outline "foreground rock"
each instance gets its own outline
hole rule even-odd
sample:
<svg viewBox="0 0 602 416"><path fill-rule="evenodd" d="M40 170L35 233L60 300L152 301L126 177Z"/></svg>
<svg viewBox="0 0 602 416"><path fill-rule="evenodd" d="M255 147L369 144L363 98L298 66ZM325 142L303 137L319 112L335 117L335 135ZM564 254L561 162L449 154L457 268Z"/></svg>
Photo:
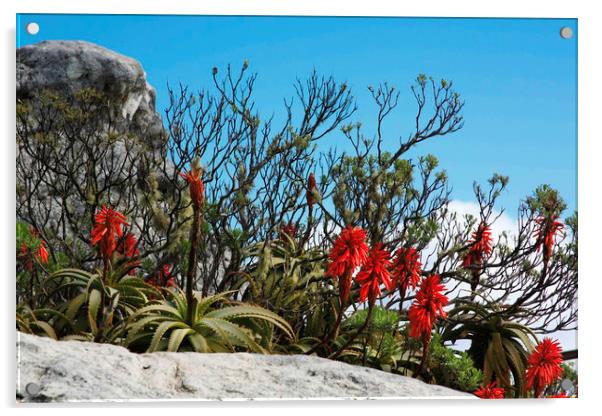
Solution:
<svg viewBox="0 0 602 416"><path fill-rule="evenodd" d="M300 355L288 356L250 354L246 353L225 354L173 353L134 354L124 348L110 345L67 341L58 342L50 339L19 333L17 343L17 398L24 401L73 401L151 399L206 399L213 400L251 398L263 399L278 398L372 398L419 397L475 397L440 386L426 384L414 379L325 359Z"/></svg>

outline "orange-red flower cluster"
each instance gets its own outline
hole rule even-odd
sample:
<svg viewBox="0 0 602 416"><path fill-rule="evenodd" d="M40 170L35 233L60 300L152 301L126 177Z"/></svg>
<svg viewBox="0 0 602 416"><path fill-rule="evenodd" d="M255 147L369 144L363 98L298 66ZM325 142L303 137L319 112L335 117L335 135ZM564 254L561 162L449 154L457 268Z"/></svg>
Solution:
<svg viewBox="0 0 602 416"><path fill-rule="evenodd" d="M442 308L448 303L448 299L443 293L446 289L444 285L440 283L440 279L439 275L433 275L424 278L420 286L413 303L410 307L408 314L410 325L410 336L414 338L421 338L426 342L430 341L432 328L438 316L444 318L448 315Z"/></svg>
<svg viewBox="0 0 602 416"><path fill-rule="evenodd" d="M463 267L469 267L483 264L484 259L492 253L492 235L490 227L483 223L481 223L476 231L473 231L470 249L463 259Z"/></svg>
<svg viewBox="0 0 602 416"><path fill-rule="evenodd" d="M547 218L542 215L535 220L536 224L535 235L536 243L538 252L543 246L543 253L544 259L547 263L552 253L556 235L562 232L564 226L557 216L551 218Z"/></svg>
<svg viewBox="0 0 602 416"><path fill-rule="evenodd" d="M360 301L364 302L367 298L370 304L373 305L377 297L381 293L380 286L382 284L389 290L393 288L393 282L389 270L391 266L390 253L383 247L382 243L378 243L371 250L356 279L360 286Z"/></svg>
<svg viewBox="0 0 602 416"><path fill-rule="evenodd" d="M48 264L48 256L49 256L45 242L42 239L37 246L32 251L25 243L21 244L20 250L18 256L18 258L21 262L26 270L31 272L34 267L34 260L38 260L42 264Z"/></svg>
<svg viewBox="0 0 602 416"><path fill-rule="evenodd" d="M133 233L127 233L119 242L117 249L117 251L125 256L130 257L134 257L140 254L138 247L138 243Z"/></svg>
<svg viewBox="0 0 602 416"><path fill-rule="evenodd" d="M44 241L40 241L40 243L37 248L37 254L36 252L37 257L41 263L47 264L48 262L48 258L49 254L48 252Z"/></svg>
<svg viewBox="0 0 602 416"><path fill-rule="evenodd" d="M126 257L132 258L137 256L141 253L138 248L138 243L133 233L128 233L120 239L117 247L117 251L121 254ZM140 261L129 262L132 267L136 267L140 265ZM135 268L133 268L127 273L130 275L135 275Z"/></svg>
<svg viewBox="0 0 602 416"><path fill-rule="evenodd" d="M192 166L191 170L185 174L179 174L188 182L190 195L193 205L197 210L203 207L205 199L205 188L201 178L202 170L203 169Z"/></svg>
<svg viewBox="0 0 602 416"><path fill-rule="evenodd" d="M326 276L339 279L339 296L342 303L346 302L349 296L352 278L353 274L357 268L364 264L368 255L369 247L366 242L367 234L362 228L349 226L344 228L336 240L329 254L330 263L326 272Z"/></svg>
<svg viewBox="0 0 602 416"><path fill-rule="evenodd" d="M170 273L170 266L166 263L157 274L153 277L149 279L148 283L156 287L176 288L177 284L174 277Z"/></svg>
<svg viewBox="0 0 602 416"><path fill-rule="evenodd" d="M123 226L128 224L124 215L110 207L102 206L101 210L95 215L95 225L91 233L91 243L93 246L98 244L102 255L105 260L109 260L116 249L117 245L117 240L123 236Z"/></svg>
<svg viewBox="0 0 602 416"><path fill-rule="evenodd" d="M397 250L396 255L391 267L391 273L395 286L399 288L404 292L410 287L414 289L416 288L420 280L421 267L420 256L416 249L409 247L403 247Z"/></svg>
<svg viewBox="0 0 602 416"><path fill-rule="evenodd" d="M504 388L500 387L496 387L496 382L494 381L485 386L482 386L473 393L478 397L482 399L503 399L505 394Z"/></svg>
<svg viewBox="0 0 602 416"><path fill-rule="evenodd" d="M563 372L561 365L563 361L561 348L559 342L546 337L537 345L535 349L530 355L528 359L528 365L526 373L527 389L534 389L536 398L540 396L545 388L552 383L557 380L562 376Z"/></svg>
<svg viewBox="0 0 602 416"><path fill-rule="evenodd" d="M294 223L290 222L289 223L281 225L280 230L281 240L286 240L285 236L283 235L287 235L289 238L294 239L296 236L298 231L298 227Z"/></svg>

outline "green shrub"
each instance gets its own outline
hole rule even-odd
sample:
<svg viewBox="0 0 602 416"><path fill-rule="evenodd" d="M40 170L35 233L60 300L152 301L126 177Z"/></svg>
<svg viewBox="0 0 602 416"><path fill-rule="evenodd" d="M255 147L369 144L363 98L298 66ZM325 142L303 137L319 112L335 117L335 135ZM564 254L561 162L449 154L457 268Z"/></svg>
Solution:
<svg viewBox="0 0 602 416"><path fill-rule="evenodd" d="M442 343L439 335L435 333L429 347L429 357L428 366L436 384L443 385L458 390L468 392L472 392L478 388L482 381L483 376L481 371L475 368L472 360L466 352L459 352L445 346Z"/></svg>
<svg viewBox="0 0 602 416"><path fill-rule="evenodd" d="M390 372L397 370L399 361L402 357L402 341L398 329L398 311L391 311L376 305L373 309L371 319L364 332L348 348L345 352L340 355L346 362L365 365ZM367 317L368 309L360 309L344 321L341 330L341 335L337 341L337 345L344 345L344 340L362 327Z"/></svg>

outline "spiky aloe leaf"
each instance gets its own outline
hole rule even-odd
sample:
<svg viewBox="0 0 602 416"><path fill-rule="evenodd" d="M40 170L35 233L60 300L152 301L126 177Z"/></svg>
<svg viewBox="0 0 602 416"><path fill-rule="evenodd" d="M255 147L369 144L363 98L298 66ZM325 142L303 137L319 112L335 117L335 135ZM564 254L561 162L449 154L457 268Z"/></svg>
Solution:
<svg viewBox="0 0 602 416"><path fill-rule="evenodd" d="M237 291L227 291L229 292L224 292L208 296L203 298L199 296L195 299L197 299L195 315L198 316L204 316L207 312L215 303L226 300L228 295L229 295Z"/></svg>
<svg viewBox="0 0 602 416"><path fill-rule="evenodd" d="M46 322L37 320L30 322L30 327L36 327L42 330L48 337L53 339L58 340L57 334L56 333L51 325Z"/></svg>
<svg viewBox="0 0 602 416"><path fill-rule="evenodd" d="M47 281L49 281L64 278L68 278L84 283L86 283L95 275L91 273L83 270L71 268L65 268L53 273L48 276Z"/></svg>
<svg viewBox="0 0 602 416"><path fill-rule="evenodd" d="M186 328L189 326L185 323L180 321L165 321L160 323L154 333L149 347L147 352L153 352L158 350L159 344L166 333L171 329Z"/></svg>
<svg viewBox="0 0 602 416"><path fill-rule="evenodd" d="M510 374L510 369L505 351L503 345L501 335L498 333L493 333L486 354L486 360L489 367L488 378L487 376L483 382L488 383L492 381L491 375L494 375L499 384L508 389L511 385L509 376Z"/></svg>
<svg viewBox="0 0 602 416"><path fill-rule="evenodd" d="M91 335L87 334L84 334L80 335L67 335L60 339L66 341L72 340L73 341L80 341L91 342L93 341L93 337Z"/></svg>
<svg viewBox="0 0 602 416"><path fill-rule="evenodd" d="M162 322L169 319L168 317L153 315L147 316L140 319L129 325L128 330L128 336L126 339L126 344L134 343L134 340L140 331L146 326L150 324L155 324L157 325Z"/></svg>
<svg viewBox="0 0 602 416"><path fill-rule="evenodd" d="M224 341L231 347L236 346L250 349L252 351L262 353L267 352L253 340L246 331L237 325L224 319L207 317L204 317L200 323L202 325L210 328Z"/></svg>
<svg viewBox="0 0 602 416"><path fill-rule="evenodd" d="M183 340L184 340L187 335L193 334L196 332L190 328L183 328L177 329L172 331L168 343L167 351L172 352L176 352L179 350Z"/></svg>
<svg viewBox="0 0 602 416"><path fill-rule="evenodd" d="M183 319L183 317L178 310L171 305L166 303L162 303L158 304L154 304L146 306L138 310L131 318L133 320L142 316L149 313L165 313L169 316L174 318Z"/></svg>
<svg viewBox="0 0 602 416"><path fill-rule="evenodd" d="M86 293L81 293L72 299L67 305L65 311L65 315L71 320L73 320L79 310L85 303L87 298Z"/></svg>
<svg viewBox="0 0 602 416"><path fill-rule="evenodd" d="M535 334L528 328L522 325L509 323L505 325L505 330L507 330L511 336L518 337L530 353L534 349L537 342L537 338Z"/></svg>
<svg viewBox="0 0 602 416"><path fill-rule="evenodd" d="M507 358L508 358L508 363L513 376L514 383L517 396L522 396L526 386L525 374L527 361L527 355L520 345L508 339L503 339L503 343Z"/></svg>
<svg viewBox="0 0 602 416"><path fill-rule="evenodd" d="M195 333L190 333L188 334L188 338L195 351L198 352L205 353L210 351L210 348L206 339L206 338L199 333L197 332L193 332Z"/></svg>
<svg viewBox="0 0 602 416"><path fill-rule="evenodd" d="M295 337L294 332L288 323L278 315L266 309L255 306L241 305L227 307L210 312L206 315L207 317L231 320L239 318L256 318L271 322L273 324L285 332L289 338L294 339Z"/></svg>
<svg viewBox="0 0 602 416"><path fill-rule="evenodd" d="M102 298L102 296L99 290L93 289L89 294L87 303L88 305L88 316L89 324L93 334L98 333L97 318L100 305Z"/></svg>

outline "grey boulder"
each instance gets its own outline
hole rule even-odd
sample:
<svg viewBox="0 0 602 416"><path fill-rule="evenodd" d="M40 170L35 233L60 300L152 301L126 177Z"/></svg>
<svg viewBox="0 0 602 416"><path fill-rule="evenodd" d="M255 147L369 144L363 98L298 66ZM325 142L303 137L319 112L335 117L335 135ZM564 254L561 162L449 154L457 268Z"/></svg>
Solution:
<svg viewBox="0 0 602 416"><path fill-rule="evenodd" d="M100 46L85 41L44 41L39 43L25 46L17 49L16 58L16 91L18 99L29 99L37 92L45 89L58 91L68 95L85 88L92 88L104 93L119 105L122 118L132 121L131 129L149 141L154 143L162 139L164 133L161 117L155 109L156 91L147 82L146 75L140 63L136 60Z"/></svg>
<svg viewBox="0 0 602 416"><path fill-rule="evenodd" d="M26 402L96 401L101 400L116 401L150 399L187 399L210 400L259 399L365 398L474 398L474 396L437 385L430 385L415 379L317 357L300 355L264 355L244 353L216 354L162 352L146 354L136 354L118 346L75 341L59 341L18 332L17 347L17 399Z"/></svg>

